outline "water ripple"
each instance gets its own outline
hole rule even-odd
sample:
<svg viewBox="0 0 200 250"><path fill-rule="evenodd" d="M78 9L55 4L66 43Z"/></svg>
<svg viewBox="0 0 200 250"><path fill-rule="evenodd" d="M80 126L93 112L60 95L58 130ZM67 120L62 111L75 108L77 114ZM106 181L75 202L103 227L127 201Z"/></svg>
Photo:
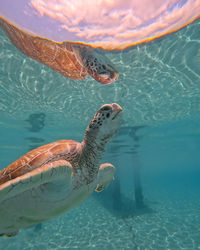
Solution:
<svg viewBox="0 0 200 250"><path fill-rule="evenodd" d="M26 57L15 48L5 36L3 32L0 32L0 45L3 49L0 53L0 112L6 113L16 117L24 117L33 112L42 112L51 114L52 120L62 120L63 123L73 124L79 120L85 124L92 117L97 108L105 103L117 102L124 107L124 120L126 126L144 125L177 119L194 114L198 114L200 109L200 66L200 22L196 22L178 32L152 42L148 44L141 45L120 53L108 53L108 57L115 63L120 72L120 76L118 81L110 85L106 86L101 85L90 78L80 81L67 79L43 65Z"/></svg>

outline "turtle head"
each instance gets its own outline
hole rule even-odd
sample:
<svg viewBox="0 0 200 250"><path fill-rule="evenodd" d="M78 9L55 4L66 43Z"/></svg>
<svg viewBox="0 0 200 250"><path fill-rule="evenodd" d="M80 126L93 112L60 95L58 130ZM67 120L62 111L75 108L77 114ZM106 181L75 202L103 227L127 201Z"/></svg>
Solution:
<svg viewBox="0 0 200 250"><path fill-rule="evenodd" d="M115 67L109 59L103 54L97 53L94 49L86 50L86 49L81 51L82 59L88 73L97 81L101 83L106 85L111 83L117 80L119 75L119 74Z"/></svg>
<svg viewBox="0 0 200 250"><path fill-rule="evenodd" d="M87 131L91 136L97 140L100 140L100 142L107 142L119 131L122 120L122 109L119 104L113 103L111 104L106 104L101 107L96 113L94 117L90 123L87 129Z"/></svg>

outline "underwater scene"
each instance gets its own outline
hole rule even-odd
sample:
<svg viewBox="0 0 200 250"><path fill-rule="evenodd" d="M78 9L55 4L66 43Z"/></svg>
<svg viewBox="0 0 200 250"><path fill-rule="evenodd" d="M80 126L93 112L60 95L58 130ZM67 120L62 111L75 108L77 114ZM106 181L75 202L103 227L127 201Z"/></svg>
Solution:
<svg viewBox="0 0 200 250"><path fill-rule="evenodd" d="M154 19L159 25L154 28L147 25L144 17L144 25L135 21L134 29L139 33L127 33L132 30L128 26L121 27L113 33L110 27L97 22L88 31L85 27L87 19L80 19L80 27L76 26L79 21L72 8L66 7L73 22L65 21L65 32L70 39L64 42L62 33L52 21L54 17L53 0L47 9L45 1L31 1L19 0L18 11L24 2L29 3L29 7L23 7L26 14L31 6L59 32L54 34L50 28L43 33L43 20L38 17L35 27L30 28L31 20L27 14L27 22L20 20L20 15L11 15L15 11L8 12L8 6L0 3L0 202L0 250L86 249L181 250L200 250L200 47L200 1L183 1L167 0L169 18L164 7L155 13L159 0L147 10L138 5L129 6L138 8L138 15L144 11L153 19L148 22L155 26ZM124 21L125 11L121 0L115 2L123 10L119 15ZM112 7L113 1L102 1L108 9ZM60 9L61 1L57 1L56 10ZM84 7L75 0L77 9ZM107 29L104 38L101 28ZM189 14L189 7L197 12ZM183 21L176 25L175 18ZM102 15L107 22L107 12ZM61 14L56 16L61 21ZM124 1L124 5L132 1ZM143 0L143 4L150 3ZM183 8L187 5L187 11Z"/></svg>

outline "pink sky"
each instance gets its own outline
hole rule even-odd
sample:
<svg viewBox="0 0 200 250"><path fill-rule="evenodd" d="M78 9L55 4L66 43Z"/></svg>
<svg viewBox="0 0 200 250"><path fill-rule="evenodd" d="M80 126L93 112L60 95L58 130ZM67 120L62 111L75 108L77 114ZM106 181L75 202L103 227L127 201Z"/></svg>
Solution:
<svg viewBox="0 0 200 250"><path fill-rule="evenodd" d="M25 2L23 13L29 24L25 25L24 19L19 21L13 19L16 24L32 32L51 39L59 41L67 40L83 42L112 49L121 48L174 31L184 26L200 16L200 0L112 0L28 0L19 0L16 2ZM8 12L8 8L0 13L4 16L9 18ZM0 2L0 10L2 4ZM36 25L34 23L40 24Z"/></svg>

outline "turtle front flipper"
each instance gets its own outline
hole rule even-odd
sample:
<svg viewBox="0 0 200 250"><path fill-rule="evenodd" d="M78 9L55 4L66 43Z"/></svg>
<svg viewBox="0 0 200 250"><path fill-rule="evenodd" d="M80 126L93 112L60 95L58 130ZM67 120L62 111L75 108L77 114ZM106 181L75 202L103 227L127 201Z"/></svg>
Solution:
<svg viewBox="0 0 200 250"><path fill-rule="evenodd" d="M84 65L88 73L97 81L101 82L101 83L106 85L111 83L117 80L119 75L119 74L115 67L109 59L103 54L97 53L94 49L85 47L86 48L80 48L80 54Z"/></svg>
<svg viewBox="0 0 200 250"><path fill-rule="evenodd" d="M58 181L56 180L60 180L60 186L63 182L65 183L66 182L68 187L71 188L72 176L72 167L70 163L68 161L64 160L56 160L58 161L50 162L37 168L33 169L27 173L25 169L24 171L24 175L22 171L21 175L13 179L9 180L2 184L0 184L0 202L2 202L21 193L36 187L40 186L45 187L43 191L52 189L52 194L54 194L53 190ZM3 171L4 172L8 171L6 167Z"/></svg>
<svg viewBox="0 0 200 250"><path fill-rule="evenodd" d="M114 178L115 171L115 167L112 164L108 163L103 163L105 164L101 164L99 169L97 182L97 186L95 190L96 192L100 192L107 188L107 187Z"/></svg>

